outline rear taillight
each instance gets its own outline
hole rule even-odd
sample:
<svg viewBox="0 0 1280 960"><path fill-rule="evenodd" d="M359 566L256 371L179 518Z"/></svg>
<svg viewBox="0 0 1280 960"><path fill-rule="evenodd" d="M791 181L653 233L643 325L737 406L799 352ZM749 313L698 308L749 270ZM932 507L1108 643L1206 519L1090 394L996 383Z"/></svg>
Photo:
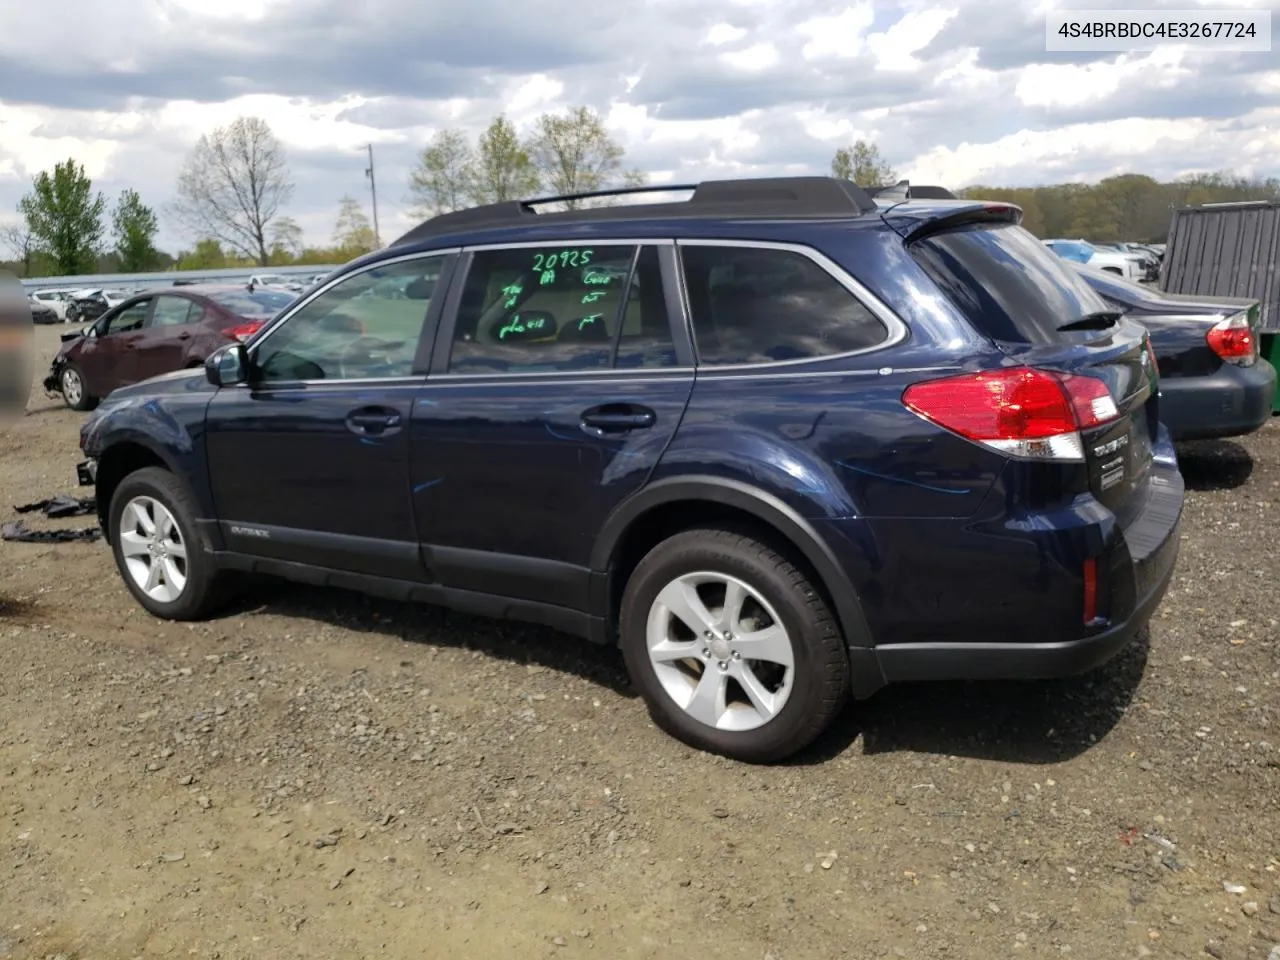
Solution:
<svg viewBox="0 0 1280 960"><path fill-rule="evenodd" d="M1249 366L1255 363L1258 357L1257 342L1250 325L1247 313L1240 313L1227 318L1214 325L1207 333L1206 340L1210 348L1225 362L1241 366Z"/></svg>
<svg viewBox="0 0 1280 960"><path fill-rule="evenodd" d="M242 341L246 340L264 326L265 321L250 321L230 328L225 331L226 335L235 339Z"/></svg>
<svg viewBox="0 0 1280 960"><path fill-rule="evenodd" d="M1095 378L1022 367L924 381L910 386L903 395L905 405L919 415L962 436L1012 456L1045 460L1084 460L1084 450L1080 431L1102 425L1118 417L1118 410L1105 383Z"/></svg>

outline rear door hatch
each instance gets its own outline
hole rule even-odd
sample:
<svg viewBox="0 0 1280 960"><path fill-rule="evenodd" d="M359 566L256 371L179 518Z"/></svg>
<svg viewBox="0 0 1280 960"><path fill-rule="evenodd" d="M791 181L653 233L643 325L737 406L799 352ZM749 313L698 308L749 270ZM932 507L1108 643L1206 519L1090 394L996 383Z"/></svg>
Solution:
<svg viewBox="0 0 1280 960"><path fill-rule="evenodd" d="M1012 363L1101 382L1107 387L1105 395L1092 384L1082 393L1091 395L1081 433L1090 491L1125 524L1142 508L1159 418L1158 376L1146 329L1117 312L1062 260L1016 223L1017 208L990 204L980 213L960 211L913 230L908 237L913 255L965 315L971 325L991 340Z"/></svg>

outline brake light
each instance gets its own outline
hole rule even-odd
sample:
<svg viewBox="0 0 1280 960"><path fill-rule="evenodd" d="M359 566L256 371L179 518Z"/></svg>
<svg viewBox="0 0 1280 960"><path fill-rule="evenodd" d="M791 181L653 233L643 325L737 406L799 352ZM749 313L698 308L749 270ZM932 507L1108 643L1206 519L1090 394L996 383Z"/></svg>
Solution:
<svg viewBox="0 0 1280 960"><path fill-rule="evenodd" d="M1225 362L1241 366L1249 366L1257 361L1257 344L1246 313L1240 313L1221 321L1213 326L1206 335L1206 340L1210 348Z"/></svg>
<svg viewBox="0 0 1280 960"><path fill-rule="evenodd" d="M233 327L225 331L226 335L233 338L241 341L245 341L260 329L264 325L265 321L251 321Z"/></svg>
<svg viewBox="0 0 1280 960"><path fill-rule="evenodd" d="M1085 452L1079 431L1099 426L1117 418L1119 413L1105 383L1095 378L1022 367L924 381L910 386L903 395L903 404L922 417L971 440L1016 457L1049 460L1083 461Z"/></svg>

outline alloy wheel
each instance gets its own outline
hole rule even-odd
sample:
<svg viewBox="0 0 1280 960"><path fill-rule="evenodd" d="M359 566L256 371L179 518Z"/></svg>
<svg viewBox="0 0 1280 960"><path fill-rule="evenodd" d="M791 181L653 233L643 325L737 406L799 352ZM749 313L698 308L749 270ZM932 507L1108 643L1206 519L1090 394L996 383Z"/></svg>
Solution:
<svg viewBox="0 0 1280 960"><path fill-rule="evenodd" d="M146 496L138 496L129 501L122 511L120 523L120 545L126 568L137 587L150 598L161 603L173 603L181 596L187 582L187 547L173 514L159 500Z"/></svg>

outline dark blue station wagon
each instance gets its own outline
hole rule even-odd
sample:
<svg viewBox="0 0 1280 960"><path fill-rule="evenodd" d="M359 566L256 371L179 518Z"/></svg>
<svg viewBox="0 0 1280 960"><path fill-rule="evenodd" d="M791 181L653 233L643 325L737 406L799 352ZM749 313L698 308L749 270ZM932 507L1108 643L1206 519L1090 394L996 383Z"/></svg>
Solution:
<svg viewBox="0 0 1280 960"><path fill-rule="evenodd" d="M549 625L620 649L656 723L687 743L754 763L779 760L816 739L846 702L897 681L955 678L1046 678L1086 671L1113 657L1146 623L1166 590L1176 559L1184 489L1168 434L1159 424L1158 377L1144 328L1119 315L1021 225L1017 207L968 200L879 200L847 181L818 177L704 182L685 200L542 212L551 201L508 202L441 215L329 277L249 339L211 355L204 370L178 372L115 391L83 426L81 482L95 484L101 522L128 590L156 617L190 620L212 615L239 573L267 574Z"/></svg>

